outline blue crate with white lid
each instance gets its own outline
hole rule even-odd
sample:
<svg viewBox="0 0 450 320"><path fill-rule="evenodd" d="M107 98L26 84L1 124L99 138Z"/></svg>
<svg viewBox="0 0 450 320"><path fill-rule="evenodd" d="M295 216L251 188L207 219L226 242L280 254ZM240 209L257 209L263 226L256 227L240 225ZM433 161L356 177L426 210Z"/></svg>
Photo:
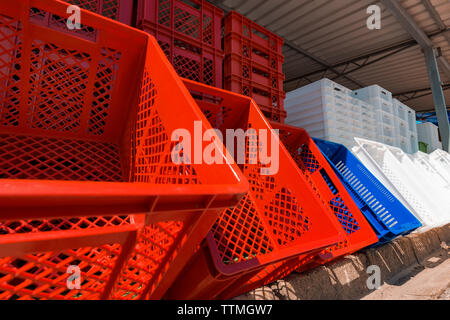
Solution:
<svg viewBox="0 0 450 320"><path fill-rule="evenodd" d="M409 233L415 229L422 226L420 222L404 205L386 189L355 156L343 145L315 138L313 139L340 179L350 194L357 205L371 225L379 238L378 244L388 242L397 236Z"/></svg>

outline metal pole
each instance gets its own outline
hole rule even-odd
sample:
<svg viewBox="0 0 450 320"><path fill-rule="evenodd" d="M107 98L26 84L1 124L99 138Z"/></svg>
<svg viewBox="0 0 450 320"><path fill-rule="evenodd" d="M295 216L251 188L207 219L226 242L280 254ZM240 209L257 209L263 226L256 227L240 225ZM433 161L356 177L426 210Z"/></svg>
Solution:
<svg viewBox="0 0 450 320"><path fill-rule="evenodd" d="M436 112L440 134L442 141L443 149L449 153L450 145L449 137L450 129L449 122L445 100L441 82L436 58L434 50L432 47L424 48L424 53L429 77L430 81L433 99Z"/></svg>

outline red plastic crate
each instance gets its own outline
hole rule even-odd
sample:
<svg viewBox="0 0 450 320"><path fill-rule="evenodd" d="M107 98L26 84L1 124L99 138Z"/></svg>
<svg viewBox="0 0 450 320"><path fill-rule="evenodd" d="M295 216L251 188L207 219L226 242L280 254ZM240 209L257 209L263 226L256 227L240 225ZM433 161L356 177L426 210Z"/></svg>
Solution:
<svg viewBox="0 0 450 320"><path fill-rule="evenodd" d="M88 10L95 13L102 15L105 17L115 20L128 25L132 25L133 11L133 1L127 0L64 0L69 4L76 5L82 9ZM47 15L43 18L47 20L51 19L51 15ZM83 16L81 14L81 21L83 20Z"/></svg>
<svg viewBox="0 0 450 320"><path fill-rule="evenodd" d="M30 6L27 10L30 20L35 24L39 24L71 35L76 34L81 38L85 38L91 41L98 41L98 30L85 24L85 17L89 17L89 13L93 12L128 25L132 25L133 11L133 2L126 0L67 0L65 2L66 8L72 4L79 6L81 10L80 23L82 28L74 30L67 29L67 13L64 15L59 15L52 13L50 13L36 6Z"/></svg>
<svg viewBox="0 0 450 320"><path fill-rule="evenodd" d="M251 273L240 279L236 280L234 284L229 285L216 299L230 299L264 286L285 278L303 266L308 264L315 256L315 254L307 254L296 257L280 262L267 266L263 270Z"/></svg>
<svg viewBox="0 0 450 320"><path fill-rule="evenodd" d="M224 50L225 54L224 71L224 88L228 90L248 96L254 99L265 115L270 120L283 123L286 116L284 109L284 101L285 95L283 87L283 82L285 78L282 69L282 65L284 58L282 54L283 39L275 34L236 12L232 11L225 16L224 23Z"/></svg>
<svg viewBox="0 0 450 320"><path fill-rule="evenodd" d="M214 6L205 0L138 0L137 11L137 26L139 27L149 23L167 28L174 33L175 38L187 37L191 40L201 42L216 49L222 49L221 40L223 10Z"/></svg>
<svg viewBox="0 0 450 320"><path fill-rule="evenodd" d="M222 88L223 84L223 60L224 56L221 44L221 20L223 16L223 11L203 0L139 0L137 7L137 27L154 36L179 75L189 79Z"/></svg>
<svg viewBox="0 0 450 320"><path fill-rule="evenodd" d="M241 76L230 76L224 79L224 89L250 97L256 102L267 119L278 122L283 123L287 114L284 108L284 103L285 93L281 90L274 89L270 86L265 86L252 81Z"/></svg>
<svg viewBox="0 0 450 320"><path fill-rule="evenodd" d="M224 20L225 39L230 35L234 34L236 39L230 42L230 46L225 46L226 54L233 53L241 54L243 50L239 43L234 44L233 41L237 41L239 37L243 37L242 41L251 41L251 46L263 52L269 51L277 57L281 63L283 62L282 47L284 40L272 32L266 29L235 11L231 11L226 16Z"/></svg>
<svg viewBox="0 0 450 320"><path fill-rule="evenodd" d="M222 155L223 165L177 164L172 162L171 151L175 143L170 140L171 132L181 127L193 133L195 121L200 121L203 130L212 128L171 66L153 37L130 27L88 12L83 13L83 23L98 34L98 42L87 41L76 32L63 32L34 23L27 15L31 7L50 16L67 17L67 3L49 0L0 1L0 49L1 55L0 94L0 299L127 299L160 298L171 284L202 241L222 210L237 203L249 188L246 179L224 150ZM82 282L80 289L68 290L66 283L69 265L80 266ZM217 136L213 144L223 151L223 146ZM202 150L212 142L201 145Z"/></svg>
<svg viewBox="0 0 450 320"><path fill-rule="evenodd" d="M223 51L206 45L199 41L194 41L185 36L175 36L173 32L166 28L149 23L140 25L142 30L152 35L157 39L159 44L179 76L210 85L218 87L222 87L223 56Z"/></svg>
<svg viewBox="0 0 450 320"><path fill-rule="evenodd" d="M331 210L329 212L345 231L346 239L337 245L328 248L318 253L310 253L279 262L266 267L262 270L246 275L227 287L217 298L228 299L271 283L286 276L293 271L302 272L319 265L330 261L338 257L350 254L372 244L378 242L378 238L368 222L351 197L317 146L304 129L282 124L271 122L272 127L279 130L280 139L302 171L308 176L313 189L323 190L323 180L314 178L318 171L325 180L328 190L320 193L324 202L328 204ZM304 145L308 146L307 150Z"/></svg>
<svg viewBox="0 0 450 320"><path fill-rule="evenodd" d="M273 72L282 73L282 65L285 57L276 51L274 51L267 47L254 42L250 39L242 35L232 33L226 35L223 40L224 44L224 51L226 55L234 54L242 58L242 59L251 61L256 64Z"/></svg>
<svg viewBox="0 0 450 320"><path fill-rule="evenodd" d="M331 204L334 213L347 234L347 240L335 246L328 248L316 256L314 260L319 263L313 263L306 268L302 268L303 271L314 265L323 264L344 255L350 254L369 245L376 243L378 240L375 233L361 211L357 207L351 198L344 186L336 175L316 144L312 140L305 130L297 127L272 122L271 125L280 131L280 138L293 157L301 167L302 159L295 157L299 146L306 141L310 141L308 142L315 155L315 171L321 167L325 168L332 180L329 182L330 190L339 190L343 202L337 200ZM341 213L341 207L348 207L353 214L353 217ZM359 225L359 229L354 229L355 224L353 220Z"/></svg>
<svg viewBox="0 0 450 320"><path fill-rule="evenodd" d="M239 76L256 84L259 84L266 87L270 87L275 90L282 91L283 89L283 82L285 78L284 74L263 66L253 62L252 60L242 58L238 55L234 54L228 54L225 59L224 64L224 74L226 78L233 75Z"/></svg>
<svg viewBox="0 0 450 320"><path fill-rule="evenodd" d="M250 182L250 190L237 206L224 211L207 237L207 241L202 248L192 259L167 293L165 299L213 299L238 280L260 271L269 265L288 258L319 251L328 246L344 240L345 236L339 223L329 211L328 204L321 198L331 195L324 179L320 174L310 175L315 179L321 181L320 187L313 188L307 171L300 169L282 145L255 103L250 98L190 81L184 80L189 90L197 96L201 94L216 97L215 104L210 100L197 102L213 126L223 132L229 128L246 130L250 128L269 131L268 136L272 136L275 141L268 154L279 149L279 171L272 175L262 175L260 169L267 167L260 162L252 164L250 159L254 159L262 138L263 131L249 135L245 141L246 153L246 163L240 165L244 174ZM305 166L310 164L305 160Z"/></svg>

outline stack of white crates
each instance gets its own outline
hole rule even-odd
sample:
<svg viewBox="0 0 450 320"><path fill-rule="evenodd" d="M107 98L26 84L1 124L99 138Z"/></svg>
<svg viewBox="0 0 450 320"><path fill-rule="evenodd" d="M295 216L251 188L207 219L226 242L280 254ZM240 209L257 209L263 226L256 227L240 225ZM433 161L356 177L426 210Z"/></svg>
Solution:
<svg viewBox="0 0 450 320"><path fill-rule="evenodd" d="M398 100L394 98L393 101L394 112L395 116L394 123L396 131L396 141L395 146L399 147L404 151L408 153L414 153L418 151L418 138L416 122L416 112Z"/></svg>
<svg viewBox="0 0 450 320"><path fill-rule="evenodd" d="M389 145L395 145L396 141L396 135L393 110L392 94L386 90L377 85L367 87L353 91L351 95L358 98L371 105L375 114L377 126L376 127L376 140Z"/></svg>
<svg viewBox="0 0 450 320"><path fill-rule="evenodd" d="M328 79L323 79L287 93L285 101L285 108L287 112L287 116L286 123L295 126L306 129L311 136L343 144L350 148L355 144L353 136L364 137L372 140L376 135L376 122L375 115L371 107L366 103L351 96L351 90Z"/></svg>
<svg viewBox="0 0 450 320"><path fill-rule="evenodd" d="M425 123L421 123L417 124L418 141L426 143L428 145L427 150L429 154L437 149L442 149L442 144L439 139L438 127L432 123L426 122Z"/></svg>
<svg viewBox="0 0 450 320"><path fill-rule="evenodd" d="M355 145L354 137L358 137L376 141L400 148L408 153L415 153L418 149L417 130L414 110L397 100L392 98L392 93L377 85L369 86L358 90L352 91L328 79L322 79L306 86L287 93L285 103L287 114L286 123L295 126L305 128L311 136L343 144L350 148Z"/></svg>

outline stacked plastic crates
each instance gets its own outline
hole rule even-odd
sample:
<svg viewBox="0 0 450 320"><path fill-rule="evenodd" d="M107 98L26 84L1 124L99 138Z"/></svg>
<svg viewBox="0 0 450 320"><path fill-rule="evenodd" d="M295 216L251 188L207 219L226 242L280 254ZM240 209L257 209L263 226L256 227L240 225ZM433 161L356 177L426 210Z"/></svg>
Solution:
<svg viewBox="0 0 450 320"><path fill-rule="evenodd" d="M389 145L395 146L397 143L396 135L394 110L392 98L392 94L386 90L377 85L372 85L352 92L351 95L360 99L372 105L375 115L377 125L376 128L376 140Z"/></svg>
<svg viewBox="0 0 450 320"><path fill-rule="evenodd" d="M440 140L439 141L439 136L438 127L432 123L428 122L423 122L425 123L418 123L417 125L418 141L427 144L427 152L430 153L436 150L437 149L442 149L442 144Z"/></svg>
<svg viewBox="0 0 450 320"><path fill-rule="evenodd" d="M221 39L223 11L204 0L192 0L188 1L178 0L137 0L136 27L154 36L178 74L182 77L217 87L222 88L223 54Z"/></svg>
<svg viewBox="0 0 450 320"><path fill-rule="evenodd" d="M354 145L353 136L364 137L371 139L375 138L376 130L376 120L375 113L372 106L365 102L351 96L351 90L328 79L321 79L321 80L287 93L285 101L285 106L288 116L286 122L290 125L306 129L309 134L313 137L336 142L351 147Z"/></svg>
<svg viewBox="0 0 450 320"><path fill-rule="evenodd" d="M450 220L450 185L440 171L435 168L424 158L420 157L420 152L413 156L404 152L399 148L387 145L382 143L356 138L358 145L352 149L353 152L364 165L396 198L402 202L404 206L418 218L425 227L435 227L448 223Z"/></svg>
<svg viewBox="0 0 450 320"><path fill-rule="evenodd" d="M133 22L133 1L125 0L65 0L67 3L78 6L79 8L87 10L102 15L106 17L120 22L131 26ZM81 16L81 20L83 19Z"/></svg>
<svg viewBox="0 0 450 320"><path fill-rule="evenodd" d="M293 271L303 271L357 251L376 242L377 238L362 212L358 208L358 203L352 200L350 192L340 180L333 170L332 165L327 162L326 158L315 143L304 129L274 122L271 122L272 127L278 131L280 140L296 163L299 169L312 178L311 184L323 198L324 202L329 205L330 210L329 214L334 217L341 227L345 234L345 239L336 245L326 248L320 252L305 254L269 265L256 273L252 273L242 278L236 283L220 294L222 298L231 297L271 283L276 280L284 278ZM327 187L321 187L321 178L326 179ZM333 200L340 198L339 204Z"/></svg>
<svg viewBox="0 0 450 320"><path fill-rule="evenodd" d="M394 124L396 132L396 141L395 145L403 150L408 153L413 153L417 151L418 147L417 134L417 130L415 122L415 111L410 108L398 100L394 98L393 101L393 106L395 118L394 119ZM414 122L412 120L414 116Z"/></svg>
<svg viewBox="0 0 450 320"><path fill-rule="evenodd" d="M419 220L386 188L383 185L345 146L331 142L318 139L314 140L327 159L361 211L370 223L379 238L379 243L387 242L398 236L408 233L422 226Z"/></svg>
<svg viewBox="0 0 450 320"><path fill-rule="evenodd" d="M229 128L255 131L246 137L246 163L241 166L251 185L249 192L239 205L224 211L209 234L205 245L189 264L168 293L167 298L209 299L218 298L230 298L293 271L301 265L300 261L325 250L326 259L330 259L337 254L359 249L377 241L376 236L343 187L317 148L304 130L296 133L296 146L290 151L286 149L266 121L254 102L246 97L193 83L187 81L187 86L191 91L217 97L220 104L211 103L207 101L198 101L199 105L212 124L222 132ZM273 138L269 154L279 153L279 170L271 175L264 173L269 164L262 164L259 160L252 164L252 159L257 159L259 147L265 143L263 138L265 134ZM317 230L314 225L321 226Z"/></svg>
<svg viewBox="0 0 450 320"><path fill-rule="evenodd" d="M193 133L195 123L200 123L203 131L211 127L165 57L155 39L142 32L83 10L83 25L96 32L99 42L85 41L83 29L64 32L43 26L28 16L41 11L48 17L67 19L67 3L47 0L0 1L0 49L2 56L0 119L0 299L131 299L160 298L170 286L204 238L222 210L237 203L248 190L247 181L225 150L218 137L200 147L213 146L224 151L218 156L223 162L211 165L176 163L170 155L174 145L170 139L171 133L181 127ZM80 270L81 288L69 290L66 281L76 267Z"/></svg>
<svg viewBox="0 0 450 320"><path fill-rule="evenodd" d="M284 75L282 71L282 65L284 58L282 54L283 39L245 17L233 11L228 13L224 20L224 25L225 29L223 42L225 55L224 70L224 88L228 90L248 96L254 99L267 119L283 123L287 113L284 110L284 101L285 95L283 87Z"/></svg>

